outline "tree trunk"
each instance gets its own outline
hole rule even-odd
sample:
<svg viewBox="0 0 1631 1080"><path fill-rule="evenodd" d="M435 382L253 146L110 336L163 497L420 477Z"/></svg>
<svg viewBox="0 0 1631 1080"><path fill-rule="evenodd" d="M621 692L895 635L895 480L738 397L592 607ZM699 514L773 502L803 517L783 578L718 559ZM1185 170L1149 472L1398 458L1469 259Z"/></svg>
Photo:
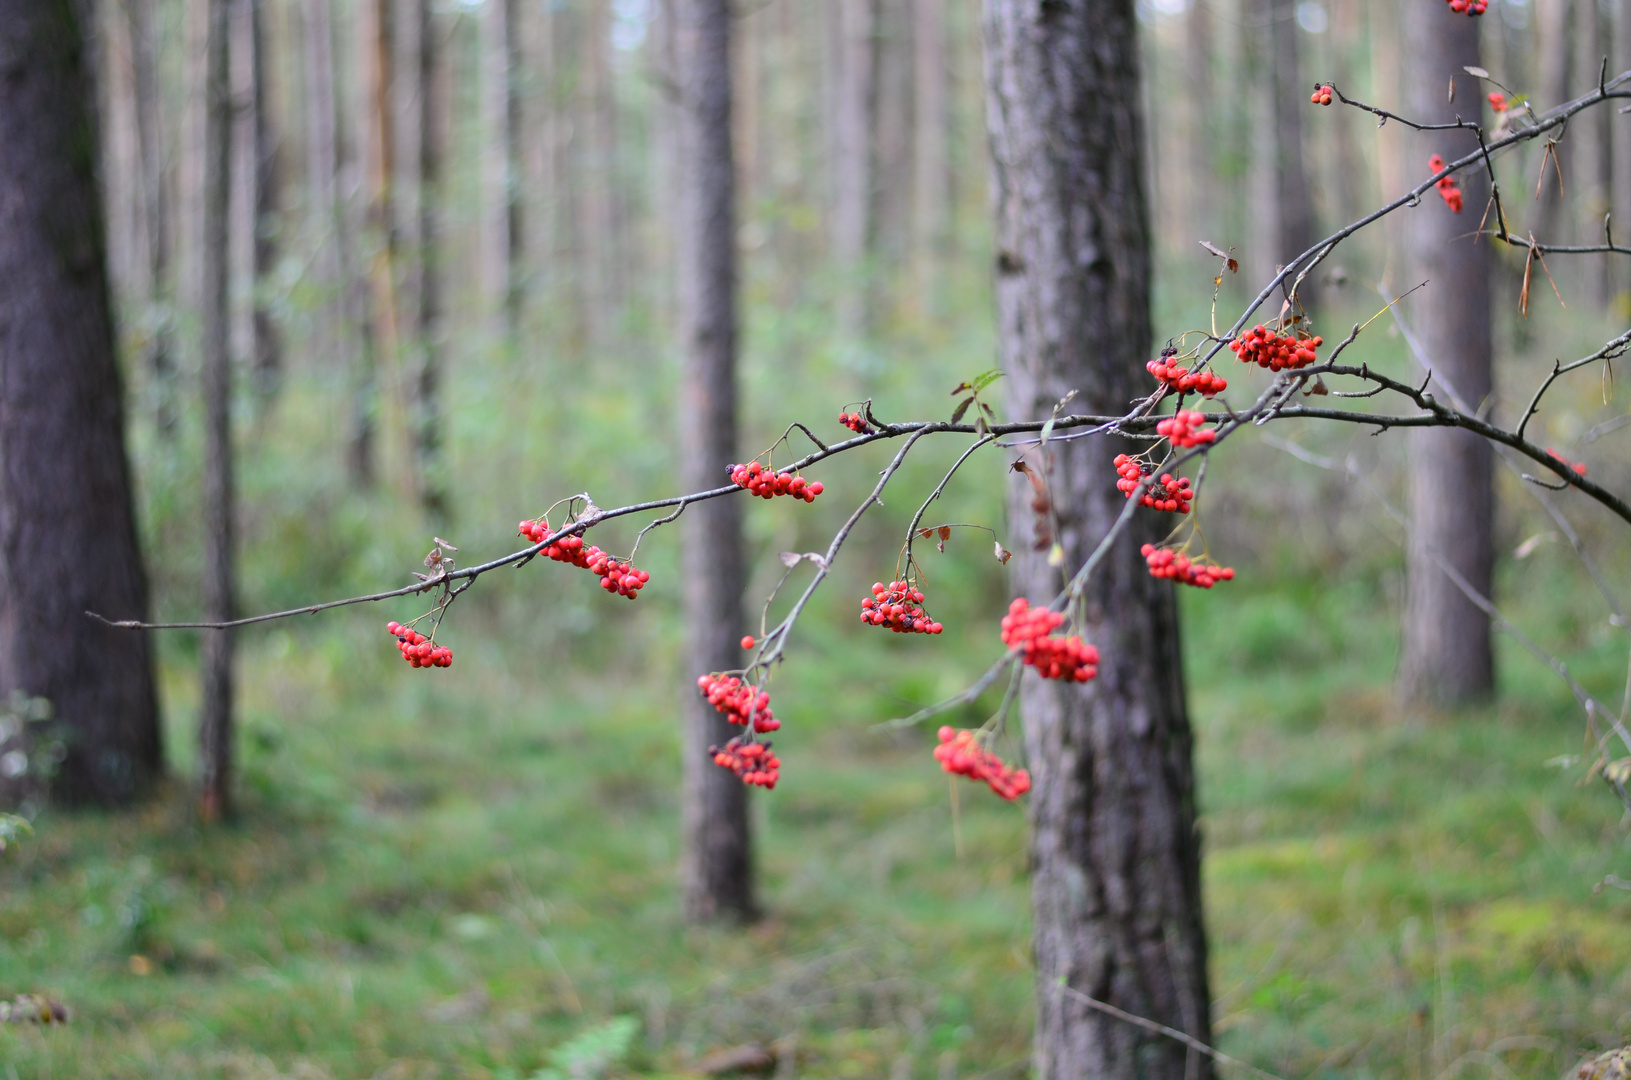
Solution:
<svg viewBox="0 0 1631 1080"><path fill-rule="evenodd" d="M523 163L524 88L526 83L525 54L519 0L503 0L505 75L504 142L504 227L505 288L504 295L505 328L508 341L517 342L527 295L527 245L525 233Z"/></svg>
<svg viewBox="0 0 1631 1080"><path fill-rule="evenodd" d="M419 360L415 377L411 431L416 487L421 506L434 521L446 519L449 509L441 456L441 379L445 344L441 288L441 214L442 180L446 126L444 108L447 88L443 49L445 30L435 11L434 0L419 0L419 236L418 329Z"/></svg>
<svg viewBox="0 0 1631 1080"><path fill-rule="evenodd" d="M1631 125L1622 121L1612 125L1613 136L1613 157L1612 180L1614 223L1617 229L1617 237L1631 237ZM1631 68L1631 0L1622 0L1615 9L1612 72L1617 73ZM1631 284L1631 277L1622 268L1618 273L1622 291ZM1625 239L1617 239L1618 243L1625 244Z"/></svg>
<svg viewBox="0 0 1631 1080"><path fill-rule="evenodd" d="M1573 29L1580 5L1574 0L1537 0L1535 5L1536 47L1540 54L1537 111L1546 111L1569 100L1571 87L1577 80L1573 70L1574 37ZM1552 146L1551 159L1547 160L1544 148L1550 142L1543 138L1528 172L1533 182L1540 183L1538 201L1533 214L1535 237L1542 243L1565 244L1572 233L1563 215L1563 194L1573 177L1570 161L1573 139L1563 138ZM1449 79L1446 74L1440 79L1441 85ZM1439 101L1445 96L1440 85Z"/></svg>
<svg viewBox="0 0 1631 1080"><path fill-rule="evenodd" d="M363 82L360 135L363 163L365 213L359 233L366 240L367 268L362 274L376 360L381 354L393 363L398 351L398 310L396 278L400 241L395 195L396 131L393 92L396 87L396 9L392 0L367 0L358 7L359 23L358 59Z"/></svg>
<svg viewBox="0 0 1631 1080"><path fill-rule="evenodd" d="M1150 578L1138 549L1165 527L1141 515L1104 562L1085 594L1083 636L1100 647L1104 659L1095 683L1060 685L1026 673L1021 693L1027 759L1033 774L1031 864L1038 994L1034 1065L1039 1078L1206 1078L1211 1064L1173 1042L1091 1010L1062 987L1211 1041L1191 746L1172 586ZM1081 411L1118 412L1148 387L1143 367L1151 354L1150 300L1151 244L1145 196L1138 32L1133 0L986 0L987 112L993 162L998 332L1011 416L1043 417L1071 390ZM1033 534L1030 486L1022 481L1010 489L1014 593L1042 603L1057 593L1069 568L1079 566L1126 504L1110 483L1111 458L1131 444L1105 437L1055 443L1047 464L1064 567L1050 567L1048 538Z"/></svg>
<svg viewBox="0 0 1631 1080"><path fill-rule="evenodd" d="M151 373L155 390L155 423L162 438L172 437L176 424L172 305L173 291L167 159L163 121L164 110L159 82L160 35L156 15L157 0L127 0L126 11L130 26L142 188L149 276L151 332L147 342L145 362Z"/></svg>
<svg viewBox="0 0 1631 1080"><path fill-rule="evenodd" d="M947 57L946 0L912 0L914 59L914 166L912 211L915 273L919 309L926 314L935 314L942 277L940 264L949 254L952 177L949 161L950 95Z"/></svg>
<svg viewBox="0 0 1631 1080"><path fill-rule="evenodd" d="M122 389L115 358L83 57L81 31L72 5L0 1L0 130L0 348L0 605L0 695L20 691L52 701L68 754L56 779L56 793L70 803L124 804L140 794L163 769L149 642L145 635L107 628L85 616L87 609L113 619L147 618L147 584L138 549L123 429Z"/></svg>
<svg viewBox="0 0 1631 1080"><path fill-rule="evenodd" d="M730 0L674 0L675 73L680 103L676 240L683 353L681 440L683 483L688 491L717 485L734 459L737 438L735 190L731 139ZM755 911L746 789L733 774L714 765L706 749L727 742L733 733L731 725L696 692L694 679L704 673L740 668L741 598L745 583L739 499L716 499L690 507L682 519L690 670L686 673L681 881L685 916L692 921L751 917Z"/></svg>
<svg viewBox="0 0 1631 1080"><path fill-rule="evenodd" d="M1308 95L1301 76L1300 47L1296 17L1297 0L1251 0L1252 22L1265 28L1255 47L1263 52L1257 71L1262 84L1253 167L1269 173L1257 183L1260 197L1269 200L1258 219L1267 229L1266 248L1254 273L1265 278L1303 252L1317 240L1301 122ZM1305 282L1298 292L1306 305L1313 300L1312 282Z"/></svg>
<svg viewBox="0 0 1631 1080"><path fill-rule="evenodd" d="M205 411L203 604L206 621L226 621L234 618L234 510L229 329L228 216L230 197L232 106L229 66L230 0L209 0L206 54L202 284L202 387ZM233 631L205 630L202 639L200 723L201 816L209 822L230 816L233 732Z"/></svg>
<svg viewBox="0 0 1631 1080"><path fill-rule="evenodd" d="M351 386L351 420L348 447L348 470L352 484L359 489L370 489L377 480L378 411L378 355L372 285L369 272L361 264L360 248L369 210L360 180L358 137L350 120L359 116L368 125L370 89L365 80L348 82L352 93L334 95L333 138L333 232L340 291L340 325L337 338L343 345ZM333 36L338 28L324 0L316 0Z"/></svg>
<svg viewBox="0 0 1631 1080"><path fill-rule="evenodd" d="M306 206L312 249L311 274L317 286L317 299L313 316L313 348L320 365L338 363L343 328L336 325L334 291L341 287L337 243L333 234L336 220L336 191L334 69L332 55L332 22L329 0L310 0L302 8L306 75Z"/></svg>
<svg viewBox="0 0 1631 1080"><path fill-rule="evenodd" d="M1491 591L1493 564L1492 452L1487 441L1455 429L1420 429L1412 433L1410 464L1412 524L1407 557L1407 595L1400 666L1400 692L1411 703L1454 703L1489 695L1494 681L1489 619L1444 572L1439 560L1446 560L1486 597ZM1482 172L1473 168L1459 175L1466 210L1457 216L1433 193L1411 212L1406 240L1412 280L1430 283L1410 309L1424 357L1434 370L1433 392L1451 397L1470 410L1480 409L1492 389L1488 243L1471 236L1489 195ZM1433 5L1411 4L1405 19L1411 115L1425 122L1453 123L1457 114L1476 115L1483 89L1463 68L1480 65L1478 23ZM1420 159L1435 151L1448 160L1477 149L1476 137L1446 130L1412 142ZM1456 82L1455 103L1446 101L1450 78ZM1412 174L1422 176L1427 164L1421 159Z"/></svg>
<svg viewBox="0 0 1631 1080"><path fill-rule="evenodd" d="M878 0L833 0L840 31L834 108L834 201L832 225L832 259L842 279L837 302L837 322L840 333L854 337L866 333L869 321L868 287L864 279L865 264L872 242L873 128L876 99L876 29Z"/></svg>
<svg viewBox="0 0 1631 1080"><path fill-rule="evenodd" d="M264 0L247 0L252 74L253 133L252 343L251 365L256 396L265 403L275 396L282 376L282 342L265 289L278 260L280 198L277 139L271 120L267 72L270 61L263 10Z"/></svg>

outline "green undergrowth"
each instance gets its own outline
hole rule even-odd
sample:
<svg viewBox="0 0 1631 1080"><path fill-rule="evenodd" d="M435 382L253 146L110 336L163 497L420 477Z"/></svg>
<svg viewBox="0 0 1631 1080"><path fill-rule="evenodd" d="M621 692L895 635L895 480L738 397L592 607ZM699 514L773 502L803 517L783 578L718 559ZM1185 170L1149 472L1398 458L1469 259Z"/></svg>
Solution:
<svg viewBox="0 0 1631 1080"><path fill-rule="evenodd" d="M676 916L676 644L655 630L651 658L630 667L564 664L499 631L497 614L445 673L403 669L372 618L264 633L246 647L240 823L199 829L179 788L127 818L45 812L0 868L0 990L48 992L75 1012L67 1028L0 1028L0 1059L16 1077L524 1077L599 1053L618 1063L583 1075L678 1075L712 1050L758 1040L796 1063L789 1075L824 1077L1024 1076L1031 997L1023 813L966 785L955 800L928 755L931 734L874 725L941 692L991 650L975 636L925 643L812 629L783 692L785 780L754 806L765 918L749 928L686 929ZM1554 1076L1584 1050L1631 1039L1631 896L1596 884L1631 863L1625 832L1610 796L1552 760L1581 752L1581 726L1567 696L1534 661L1503 645L1504 695L1485 710L1402 716L1387 691L1396 641L1385 586L1359 580L1331 589L1287 583L1184 598L1199 754L1217 1034L1223 1049L1286 1076ZM175 648L165 670L173 756L186 768L190 673ZM1610 678L1615 644L1586 639L1574 657L1589 677ZM1512 583L1514 604L1547 602Z"/></svg>

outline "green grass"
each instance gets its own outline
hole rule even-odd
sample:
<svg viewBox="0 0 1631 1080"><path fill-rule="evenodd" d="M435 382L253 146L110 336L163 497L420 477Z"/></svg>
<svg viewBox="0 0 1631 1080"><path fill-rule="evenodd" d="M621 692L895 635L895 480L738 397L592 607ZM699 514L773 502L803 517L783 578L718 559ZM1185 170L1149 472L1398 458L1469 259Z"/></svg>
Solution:
<svg viewBox="0 0 1631 1080"><path fill-rule="evenodd" d="M627 1068L651 1077L679 1071L710 1050L750 1040L778 1042L810 1077L1024 1075L1030 1010L1023 812L963 788L955 829L945 780L928 757L928 733L879 734L869 725L968 671L981 642L889 642L877 649L814 626L784 697L786 779L755 807L767 919L751 929L687 930L675 916L677 745L670 641L657 634L650 668L626 680L530 653L495 617L471 626L451 672L404 670L371 620L356 619L252 641L245 660L243 820L232 828L197 828L178 789L128 818L47 813L0 869L0 990L50 992L76 1011L68 1028L0 1030L0 1061L20 1077L528 1076L572 1036L620 1015L639 1020ZM1580 725L1534 661L1506 652L1507 695L1494 708L1433 717L1396 715L1385 687L1393 652L1390 608L1379 588L1257 589L1244 580L1233 595L1186 596L1201 772L1216 1015L1222 1048L1287 1076L1557 1075L1583 1050L1631 1038L1631 902L1593 884L1627 863L1627 837L1610 796L1545 763L1580 748ZM174 718L188 715L186 658L171 650L167 688ZM183 764L189 731L178 721L169 734Z"/></svg>

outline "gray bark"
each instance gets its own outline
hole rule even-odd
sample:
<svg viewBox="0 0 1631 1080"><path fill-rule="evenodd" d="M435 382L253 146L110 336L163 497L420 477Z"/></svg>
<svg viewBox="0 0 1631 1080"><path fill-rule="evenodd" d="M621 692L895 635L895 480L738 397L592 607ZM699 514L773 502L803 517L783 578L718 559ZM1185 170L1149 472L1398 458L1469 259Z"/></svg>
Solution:
<svg viewBox="0 0 1631 1080"><path fill-rule="evenodd" d="M266 282L276 267L278 252L280 199L277 138L272 122L269 95L268 68L270 62L262 0L245 0L248 9L252 78L253 140L252 203L253 224L252 255L252 370L255 389L263 401L274 397L282 376L282 341L265 292Z"/></svg>
<svg viewBox="0 0 1631 1080"><path fill-rule="evenodd" d="M1173 1042L1089 1009L1060 985L1211 1042L1190 728L1186 714L1175 598L1170 585L1150 578L1138 548L1166 526L1142 515L1105 560L1085 596L1083 637L1099 646L1103 660L1097 680L1085 685L1046 682L1027 671L1021 693L1027 759L1033 774L1031 860L1038 998L1034 1066L1040 1078L1206 1078L1211 1066ZM1148 385L1143 366L1151 354L1150 294L1151 246L1144 182L1138 32L1133 0L985 0L987 103L996 220L998 332L1011 416L1044 416L1070 390L1079 394L1072 408L1116 413ZM1048 467L1065 567L1078 567L1126 503L1107 478L1123 441L1105 438L1054 444ZM1036 602L1051 598L1063 583L1063 572L1049 565L1047 539L1037 534L1028 483L1011 486L1012 589Z"/></svg>
<svg viewBox="0 0 1631 1080"><path fill-rule="evenodd" d="M1302 253L1317 240L1302 128L1303 110L1308 107L1309 87L1303 86L1296 16L1297 0L1249 0L1253 26L1263 27L1253 46L1259 50L1257 78L1260 82L1253 166L1260 174L1255 187L1260 205L1256 226L1264 231L1258 263L1252 271L1264 278ZM1305 282L1299 292L1306 305L1313 300L1312 282Z"/></svg>
<svg viewBox="0 0 1631 1080"><path fill-rule="evenodd" d="M717 485L735 459L737 435L736 347L737 341L735 184L731 138L730 0L674 0L675 78L680 100L676 240L683 355L681 435L682 481L688 491ZM690 507L682 518L689 671L686 677L681 882L684 913L692 921L751 917L755 909L746 788L732 773L713 764L707 747L725 743L736 731L695 691L696 676L740 667L741 599L745 582L740 499L716 499Z"/></svg>
<svg viewBox="0 0 1631 1080"><path fill-rule="evenodd" d="M235 591L233 458L230 416L231 390L229 276L227 255L230 194L232 110L229 58L231 0L209 0L206 54L202 285L202 387L205 413L203 603L206 622L234 619ZM202 638L200 721L200 815L209 821L231 815L234 688L232 630L205 630Z"/></svg>
<svg viewBox="0 0 1631 1080"><path fill-rule="evenodd" d="M1443 571L1439 559L1449 561L1480 593L1490 594L1493 568L1492 452L1487 442L1469 433L1451 429L1422 429L1411 433L1410 471L1412 525L1407 558L1407 595L1398 686L1406 701L1447 703L1479 698L1492 692L1494 677L1489 619ZM1455 395L1468 409L1478 410L1492 390L1488 243L1476 243L1472 234L1489 194L1481 172L1470 169L1459 176L1466 209L1456 216L1435 193L1410 213L1406 240L1411 281L1429 281L1420 301L1411 305L1416 332L1435 375L1434 393ZM1432 4L1407 5L1405 27L1412 116L1427 122L1447 122L1478 111L1483 90L1462 68L1480 65L1478 23ZM1450 160L1478 148L1475 137L1459 132L1434 132L1430 140L1412 141L1422 159L1433 151ZM1456 103L1446 101L1450 78L1456 81Z"/></svg>
<svg viewBox="0 0 1631 1080"><path fill-rule="evenodd" d="M173 290L167 158L159 77L160 34L156 16L157 0L126 0L126 12L130 28L143 203L149 279L152 328L144 360L152 375L155 392L155 422L161 437L172 436L176 424L172 305Z"/></svg>
<svg viewBox="0 0 1631 1080"><path fill-rule="evenodd" d="M1535 39L1539 54L1539 87L1537 111L1544 111L1569 100L1571 88L1577 81L1573 60L1574 53L1573 28L1580 14L1578 0L1537 0L1535 7ZM1570 154L1573 138L1563 138L1552 147L1554 160L1545 160L1543 150L1538 147L1529 172L1532 181L1538 182L1544 170L1544 179L1533 215L1536 239L1544 243L1567 243L1571 232L1563 215L1563 191L1559 184L1559 166L1565 188L1572 178ZM1440 79L1439 100L1443 99L1447 75Z"/></svg>
<svg viewBox="0 0 1631 1080"><path fill-rule="evenodd" d="M84 616L89 609L114 619L147 618L147 585L137 543L105 265L102 212L94 177L95 146L88 114L82 36L73 5L0 0L0 130L0 350L0 695L20 691L52 701L67 751L54 791L68 803L126 804L147 788L163 768L148 638L107 628Z"/></svg>
<svg viewBox="0 0 1631 1080"><path fill-rule="evenodd" d="M913 218L914 248L919 308L933 313L941 279L940 261L947 257L950 238L950 211L952 196L952 176L949 163L950 101L945 0L912 0L914 57L913 62L914 83Z"/></svg>
<svg viewBox="0 0 1631 1080"><path fill-rule="evenodd" d="M839 27L839 50L834 108L834 179L831 256L844 280L838 295L837 322L841 333L852 336L865 333L869 322L868 289L862 272L873 241L873 135L876 101L876 33L878 0L832 0Z"/></svg>
<svg viewBox="0 0 1631 1080"><path fill-rule="evenodd" d="M411 431L417 492L422 508L434 519L445 519L450 511L442 462L441 385L445 337L442 295L441 207L446 129L447 72L443 54L445 30L435 11L434 0L418 0L419 30L419 166L418 365L415 374Z"/></svg>

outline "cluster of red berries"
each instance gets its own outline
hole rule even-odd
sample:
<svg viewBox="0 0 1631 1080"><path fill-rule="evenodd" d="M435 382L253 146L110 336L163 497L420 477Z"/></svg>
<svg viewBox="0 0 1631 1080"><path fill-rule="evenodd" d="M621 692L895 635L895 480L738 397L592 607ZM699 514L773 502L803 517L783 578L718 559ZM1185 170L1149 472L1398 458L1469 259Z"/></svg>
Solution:
<svg viewBox="0 0 1631 1080"><path fill-rule="evenodd" d="M869 434L876 430L860 413L853 413L845 412L840 414L839 423L849 429L859 434Z"/></svg>
<svg viewBox="0 0 1631 1080"><path fill-rule="evenodd" d="M763 733L779 730L781 722L772 715L769 693L737 677L714 673L697 678L697 683L706 700L723 714L730 723L746 726L750 724L755 732Z"/></svg>
<svg viewBox="0 0 1631 1080"><path fill-rule="evenodd" d="M564 537L542 549L542 554L555 561L568 563L589 570L601 578L601 587L632 600L649 580L649 572L635 568L631 562L620 561L593 545L585 546L582 536L573 535ZM549 537L551 531L548 521L541 518L535 521L525 520L519 523L517 531L535 544Z"/></svg>
<svg viewBox="0 0 1631 1080"><path fill-rule="evenodd" d="M392 621L387 624L386 630L397 638L399 650L406 661L413 667L450 667L452 662L452 651L450 647L436 645L410 627Z"/></svg>
<svg viewBox="0 0 1631 1080"><path fill-rule="evenodd" d="M1316 358L1315 350L1323 344L1323 337L1298 338L1280 335L1259 324L1228 344L1242 362L1253 363L1272 371L1293 370L1312 364Z"/></svg>
<svg viewBox="0 0 1631 1080"><path fill-rule="evenodd" d="M1198 560L1193 560L1169 548L1159 548L1151 544L1144 544L1140 552L1146 559L1150 574L1155 578L1170 580L1183 584L1209 589L1218 582L1232 580L1234 573L1232 568L1206 564Z"/></svg>
<svg viewBox="0 0 1631 1080"><path fill-rule="evenodd" d="M1206 421L1204 414L1190 410L1180 410L1172 416L1161 420L1157 425L1156 430L1158 434L1167 438L1175 448L1189 448L1213 442L1216 437L1216 431L1199 427Z"/></svg>
<svg viewBox="0 0 1631 1080"><path fill-rule="evenodd" d="M1192 372L1176 363L1176 350L1164 351L1159 359L1147 362L1146 368L1158 382L1176 388L1180 393L1197 392L1206 397L1223 392L1227 387L1227 381L1211 372L1202 371Z"/></svg>
<svg viewBox="0 0 1631 1080"><path fill-rule="evenodd" d="M1061 638L1048 636L1064 621L1064 616L1045 607L1032 609L1025 598L1017 598L1010 605L1009 613L1001 620L1001 634L1004 645L1023 648L1022 661L1036 668L1043 678L1085 682L1096 676L1099 656L1096 648L1083 642L1079 636Z"/></svg>
<svg viewBox="0 0 1631 1080"><path fill-rule="evenodd" d="M730 466L729 472L732 482L754 495L768 499L783 495L791 495L806 502L812 502L825 488L820 481L808 482L802 477L789 472L779 472L756 461Z"/></svg>
<svg viewBox="0 0 1631 1080"><path fill-rule="evenodd" d="M1447 0L1451 9L1458 14L1464 13L1470 16L1479 16L1484 14L1487 9L1488 0Z"/></svg>
<svg viewBox="0 0 1631 1080"><path fill-rule="evenodd" d="M897 633L915 633L940 634L944 628L941 623L933 621L919 605L925 600L923 592L905 581L892 581L886 585L880 582L874 583L871 590L873 595L863 599L860 619L864 624L886 627Z"/></svg>
<svg viewBox="0 0 1631 1080"><path fill-rule="evenodd" d="M1012 801L1030 789L1030 777L1026 769L1013 769L1004 764L999 757L979 744L972 730L956 730L948 726L942 726L937 733L941 744L934 749L934 756L946 772L986 782L995 793L1006 800Z"/></svg>
<svg viewBox="0 0 1631 1080"><path fill-rule="evenodd" d="M1328 84L1318 84L1310 98L1312 104L1328 106L1333 102L1333 87Z"/></svg>
<svg viewBox="0 0 1631 1080"><path fill-rule="evenodd" d="M1449 174L1436 182L1436 187L1443 199L1453 212L1459 214L1463 208L1463 195L1454 176ZM1429 162L1429 170L1434 173L1442 171L1446 166L1444 159L1438 154L1433 154Z"/></svg>
<svg viewBox="0 0 1631 1080"><path fill-rule="evenodd" d="M1488 99L1491 109L1496 113L1504 113L1509 107L1505 94L1498 91L1491 91L1488 95Z"/></svg>
<svg viewBox="0 0 1631 1080"><path fill-rule="evenodd" d="M1588 471L1588 466L1583 462L1570 462L1562 455L1553 449L1549 448L1547 450L1548 455L1565 465L1579 476L1586 476Z"/></svg>
<svg viewBox="0 0 1631 1080"><path fill-rule="evenodd" d="M1145 488L1140 500L1140 505L1163 511L1188 514L1194 494L1188 478L1175 478L1164 472L1157 481ZM1120 454L1113 461L1120 478L1117 482L1117 488L1131 497L1148 471L1147 464L1129 455Z"/></svg>
<svg viewBox="0 0 1631 1080"><path fill-rule="evenodd" d="M763 787L769 790L774 788L779 777L780 762L768 742L751 742L737 736L728 741L724 747L710 747L710 753L715 764L732 771L746 784Z"/></svg>

